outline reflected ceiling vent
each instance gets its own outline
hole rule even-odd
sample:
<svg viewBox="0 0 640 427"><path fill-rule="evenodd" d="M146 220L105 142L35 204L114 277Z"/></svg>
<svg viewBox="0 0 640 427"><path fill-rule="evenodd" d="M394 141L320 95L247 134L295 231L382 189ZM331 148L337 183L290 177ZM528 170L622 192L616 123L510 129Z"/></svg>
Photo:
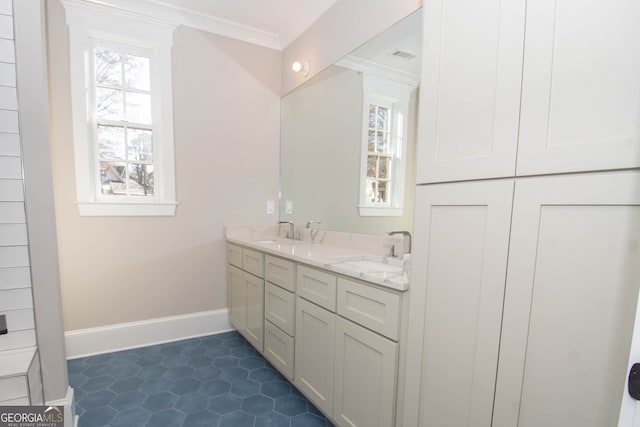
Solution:
<svg viewBox="0 0 640 427"><path fill-rule="evenodd" d="M405 59L412 59L416 57L416 55L405 51L399 50L397 50L393 52L392 55L395 56Z"/></svg>

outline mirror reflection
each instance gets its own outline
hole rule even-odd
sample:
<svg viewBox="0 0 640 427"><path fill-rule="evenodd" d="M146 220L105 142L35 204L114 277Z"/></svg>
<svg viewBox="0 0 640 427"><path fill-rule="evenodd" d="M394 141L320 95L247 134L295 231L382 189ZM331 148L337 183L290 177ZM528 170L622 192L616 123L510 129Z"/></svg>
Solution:
<svg viewBox="0 0 640 427"><path fill-rule="evenodd" d="M416 119L421 61L422 17L419 10L388 29L284 97L281 104L281 175L280 220L303 226L310 221L321 221L320 227L338 231L374 234L383 234L391 230L411 230L414 204Z"/></svg>

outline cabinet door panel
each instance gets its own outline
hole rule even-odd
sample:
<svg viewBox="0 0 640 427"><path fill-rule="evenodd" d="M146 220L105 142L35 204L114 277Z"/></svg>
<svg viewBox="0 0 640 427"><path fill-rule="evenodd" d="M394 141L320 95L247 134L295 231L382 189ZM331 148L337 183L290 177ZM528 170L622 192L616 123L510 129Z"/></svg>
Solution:
<svg viewBox="0 0 640 427"><path fill-rule="evenodd" d="M246 331L245 335L247 339L258 351L263 352L264 324L264 280L244 272L244 280L246 288Z"/></svg>
<svg viewBox="0 0 640 427"><path fill-rule="evenodd" d="M524 29L525 0L502 1L498 0L434 0L424 12L424 45L422 79L420 94L420 132L417 159L417 183L423 183L509 176L514 175L518 132Z"/></svg>
<svg viewBox="0 0 640 427"><path fill-rule="evenodd" d="M335 315L330 312L299 297L296 302L295 374L295 384L312 402L326 413L331 415L333 404L334 356L335 334Z"/></svg>
<svg viewBox="0 0 640 427"><path fill-rule="evenodd" d="M228 265L228 295L229 317L230 322L239 332L243 332L246 327L246 296L244 278L244 273L239 269L231 265Z"/></svg>
<svg viewBox="0 0 640 427"><path fill-rule="evenodd" d="M394 425L398 344L338 316L336 323L336 348L334 402L334 418L340 427L388 427Z"/></svg>
<svg viewBox="0 0 640 427"><path fill-rule="evenodd" d="M634 322L640 277L640 174L627 172L521 179L516 185L504 314L494 413L494 427L574 426L593 427L617 425Z"/></svg>
<svg viewBox="0 0 640 427"><path fill-rule="evenodd" d="M422 376L409 374L406 380L404 426L473 427L490 426L498 355L509 235L513 180L506 180L426 186L418 188L416 195L416 209L414 225L414 252L412 256L412 283L411 287L409 337L407 355L407 372L422 372Z"/></svg>
<svg viewBox="0 0 640 427"><path fill-rule="evenodd" d="M640 48L640 27L637 20L640 15L640 2L633 0L539 0L527 2L526 37L522 96L521 128L518 152L517 175L623 168L640 166Z"/></svg>
<svg viewBox="0 0 640 427"><path fill-rule="evenodd" d="M288 380L292 381L294 376L294 339L285 333L268 321L265 321L265 350L264 355Z"/></svg>

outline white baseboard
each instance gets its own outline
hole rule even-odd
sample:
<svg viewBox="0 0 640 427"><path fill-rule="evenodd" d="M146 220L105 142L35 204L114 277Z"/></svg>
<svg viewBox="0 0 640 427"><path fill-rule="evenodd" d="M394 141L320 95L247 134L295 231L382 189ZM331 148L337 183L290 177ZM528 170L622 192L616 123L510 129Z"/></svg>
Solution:
<svg viewBox="0 0 640 427"><path fill-rule="evenodd" d="M141 347L219 333L229 331L233 329L228 320L228 309L223 309L209 311L112 325L100 327L69 331L65 332L66 351L67 359L72 359L116 351Z"/></svg>
<svg viewBox="0 0 640 427"><path fill-rule="evenodd" d="M75 412L75 396L73 387L68 387L66 396L62 399L50 401L45 402L47 406L52 406L63 407L64 415L64 427L77 427L78 422L78 418Z"/></svg>

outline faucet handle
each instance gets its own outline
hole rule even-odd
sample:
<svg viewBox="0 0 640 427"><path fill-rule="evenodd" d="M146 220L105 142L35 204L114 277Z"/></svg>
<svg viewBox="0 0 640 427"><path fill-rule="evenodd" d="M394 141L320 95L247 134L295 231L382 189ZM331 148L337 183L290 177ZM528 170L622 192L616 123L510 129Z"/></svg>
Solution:
<svg viewBox="0 0 640 427"><path fill-rule="evenodd" d="M312 228L310 227L314 224L322 224L322 221L317 221L311 220L306 223L306 228Z"/></svg>

